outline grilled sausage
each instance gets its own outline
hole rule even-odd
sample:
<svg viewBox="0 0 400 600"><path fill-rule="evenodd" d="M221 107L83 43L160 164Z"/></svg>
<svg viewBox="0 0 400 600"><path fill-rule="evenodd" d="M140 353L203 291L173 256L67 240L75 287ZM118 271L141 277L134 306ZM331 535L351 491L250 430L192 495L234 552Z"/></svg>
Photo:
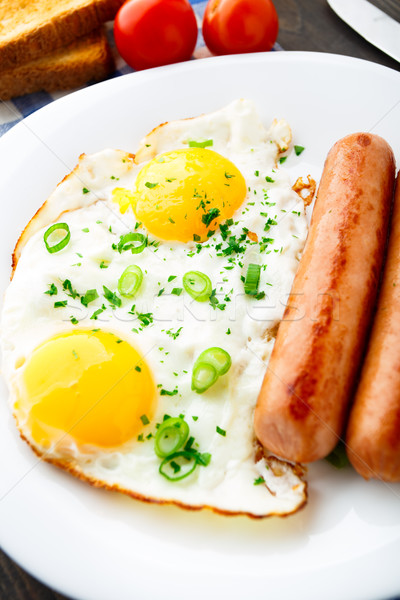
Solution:
<svg viewBox="0 0 400 600"><path fill-rule="evenodd" d="M390 482L400 482L400 173L397 181L388 252L381 289L378 300L378 305L368 349L354 403L350 416L347 434L348 455L355 469L366 479L375 478Z"/></svg>
<svg viewBox="0 0 400 600"><path fill-rule="evenodd" d="M362 356L373 309L383 260L395 174L393 151L381 137L365 133L356 133L339 140L330 151L325 163L307 240L259 396L255 413L255 433L265 448L286 459L298 462L311 462L326 456L335 446L342 431Z"/></svg>

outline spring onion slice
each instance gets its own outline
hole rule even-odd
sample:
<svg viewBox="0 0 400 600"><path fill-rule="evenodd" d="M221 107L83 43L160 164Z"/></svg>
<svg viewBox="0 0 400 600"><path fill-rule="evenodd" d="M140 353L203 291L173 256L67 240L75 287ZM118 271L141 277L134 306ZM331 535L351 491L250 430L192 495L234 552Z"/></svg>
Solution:
<svg viewBox="0 0 400 600"><path fill-rule="evenodd" d="M199 271L190 271L185 273L183 277L183 285L186 292L194 299L199 302L203 302L208 300L211 294L212 290L212 285L211 281L207 275Z"/></svg>
<svg viewBox="0 0 400 600"><path fill-rule="evenodd" d="M193 368L191 386L192 390L198 393L204 393L208 389L216 382L218 378L218 374L214 366L211 364L197 360Z"/></svg>
<svg viewBox="0 0 400 600"><path fill-rule="evenodd" d="M189 426L181 417L173 418L171 417L164 421L163 422L158 429L155 438L155 452L159 457L164 458L168 457L172 454L177 452L187 441L189 434Z"/></svg>
<svg viewBox="0 0 400 600"><path fill-rule="evenodd" d="M118 281L118 290L121 295L127 297L132 297L136 294L140 287L142 283L143 279L143 273L141 269L138 265L129 265L123 272Z"/></svg>
<svg viewBox="0 0 400 600"><path fill-rule="evenodd" d="M253 295L257 293L260 277L261 266L256 264L250 263L246 275L244 285L244 290L246 294Z"/></svg>
<svg viewBox="0 0 400 600"><path fill-rule="evenodd" d="M131 232L122 236L121 235L117 248L120 253L130 249L133 254L137 254L143 251L147 245L147 239L145 235L137 232ZM136 244L135 242L140 242Z"/></svg>
<svg viewBox="0 0 400 600"><path fill-rule="evenodd" d="M231 366L231 357L228 352L223 349L219 347L211 347L201 353L196 362L205 363L214 367L218 376L221 376L227 373Z"/></svg>
<svg viewBox="0 0 400 600"><path fill-rule="evenodd" d="M44 234L44 241L46 248L49 253L53 253L57 252L61 250L69 243L71 235L68 224L64 223L56 223L49 227ZM52 245L49 244L49 238L56 230L63 230L65 233L64 237L56 243Z"/></svg>
<svg viewBox="0 0 400 600"><path fill-rule="evenodd" d="M160 465L159 470L160 474L170 481L178 481L184 479L193 472L197 465L197 462L195 454L185 451L178 451L180 452L175 452L167 456Z"/></svg>

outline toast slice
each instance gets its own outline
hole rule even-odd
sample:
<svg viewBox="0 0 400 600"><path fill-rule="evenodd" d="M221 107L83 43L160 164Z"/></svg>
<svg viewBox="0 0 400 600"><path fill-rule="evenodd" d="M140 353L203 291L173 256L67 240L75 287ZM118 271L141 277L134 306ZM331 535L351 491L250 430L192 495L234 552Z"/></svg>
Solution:
<svg viewBox="0 0 400 600"><path fill-rule="evenodd" d="M97 81L105 78L114 69L114 63L110 48L105 33L101 28L88 35L78 39L66 47L60 49L47 56L45 56L18 67L0 72L0 100L7 100L13 97L43 90L49 92L78 87L91 80Z"/></svg>
<svg viewBox="0 0 400 600"><path fill-rule="evenodd" d="M49 54L55 50L72 42L78 37L85 35L101 26L105 21L113 19L125 0L0 0L0 71L18 66Z"/></svg>

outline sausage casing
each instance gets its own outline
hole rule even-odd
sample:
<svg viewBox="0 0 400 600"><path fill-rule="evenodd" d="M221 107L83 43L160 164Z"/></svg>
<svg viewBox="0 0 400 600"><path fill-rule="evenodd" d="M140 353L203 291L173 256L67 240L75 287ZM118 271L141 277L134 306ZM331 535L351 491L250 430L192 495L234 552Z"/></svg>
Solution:
<svg viewBox="0 0 400 600"><path fill-rule="evenodd" d="M376 297L385 247L395 173L394 155L390 147L380 136L364 133L356 133L339 140L329 152L324 167L306 244L292 288L257 403L254 422L256 435L265 448L284 458L298 462L311 462L326 456L335 446L342 431L355 381L359 369Z"/></svg>
<svg viewBox="0 0 400 600"><path fill-rule="evenodd" d="M366 479L375 478L390 482L400 481L400 174L397 181L388 252L378 304L368 349L354 403L350 415L347 436L347 449L350 460L357 471Z"/></svg>

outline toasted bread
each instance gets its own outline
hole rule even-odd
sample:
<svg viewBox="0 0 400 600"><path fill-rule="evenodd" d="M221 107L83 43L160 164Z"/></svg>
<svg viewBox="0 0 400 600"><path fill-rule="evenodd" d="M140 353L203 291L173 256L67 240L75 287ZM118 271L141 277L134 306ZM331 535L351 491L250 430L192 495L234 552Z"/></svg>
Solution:
<svg viewBox="0 0 400 600"><path fill-rule="evenodd" d="M55 50L66 45L96 29L107 20L112 20L125 0L0 0L0 71L21 65L51 53Z"/></svg>
<svg viewBox="0 0 400 600"><path fill-rule="evenodd" d="M43 90L50 92L57 90L68 89L80 86L91 80L97 81L103 79L112 71L114 63L105 33L101 28L82 38L78 38L75 42L48 55L15 68L0 72L0 100L7 100L13 97Z"/></svg>

